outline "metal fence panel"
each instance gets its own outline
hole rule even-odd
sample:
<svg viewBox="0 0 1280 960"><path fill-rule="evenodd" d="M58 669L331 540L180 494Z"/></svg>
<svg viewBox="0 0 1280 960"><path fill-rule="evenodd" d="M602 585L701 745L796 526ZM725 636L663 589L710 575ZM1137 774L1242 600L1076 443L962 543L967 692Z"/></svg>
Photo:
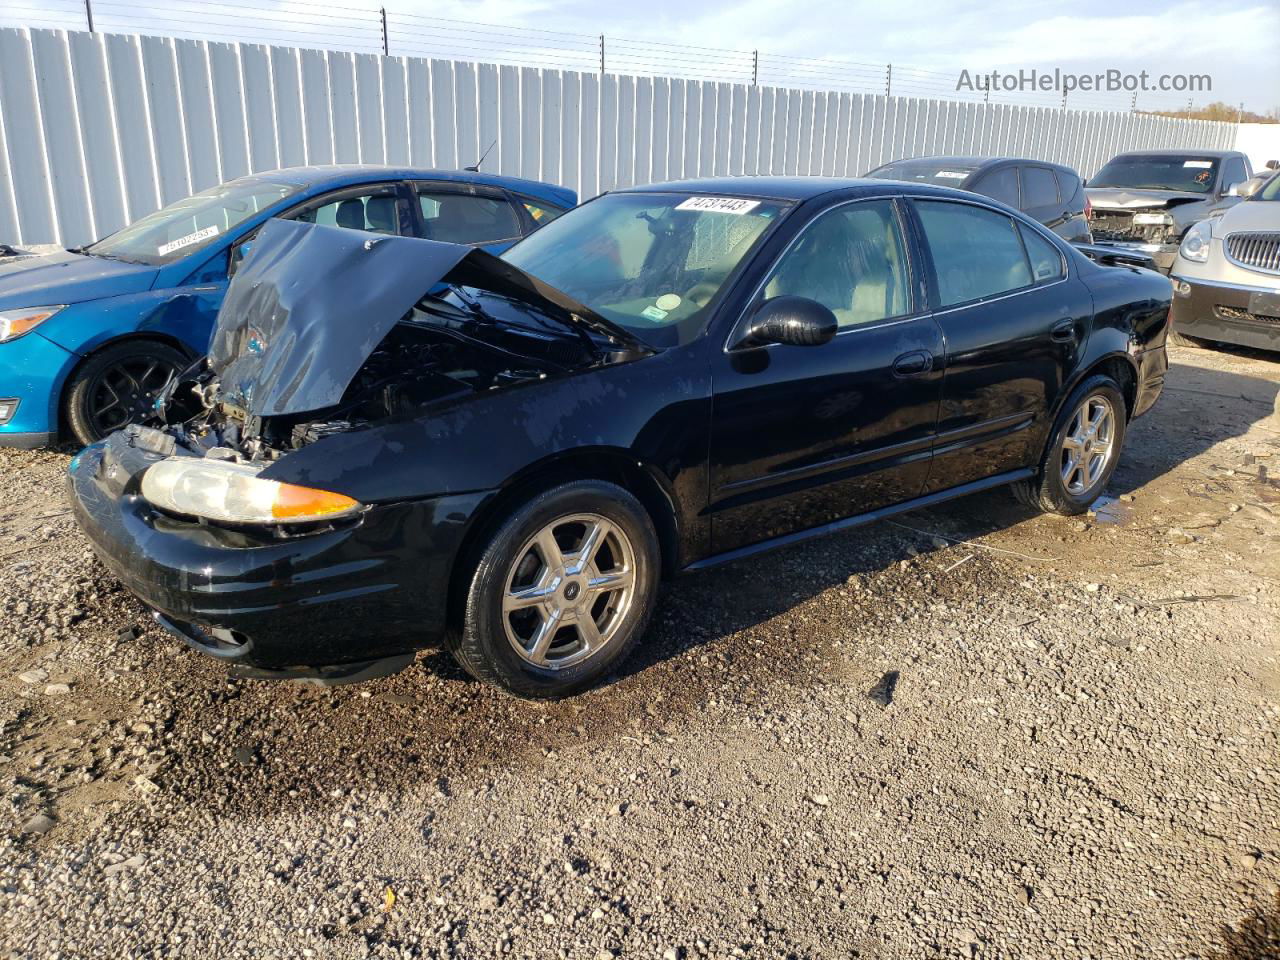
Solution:
<svg viewBox="0 0 1280 960"><path fill-rule="evenodd" d="M1122 149L1224 148L1234 145L1237 125L1136 114L808 90L651 76L632 76L263 45L3 27L0 31L0 242L79 244L104 235L164 204L234 177L279 166L341 162L386 163L452 168L474 163L493 145L483 169L566 184L584 199L615 186L710 175L770 174L856 176L895 158L933 154L1023 155L1070 164L1087 177Z"/></svg>

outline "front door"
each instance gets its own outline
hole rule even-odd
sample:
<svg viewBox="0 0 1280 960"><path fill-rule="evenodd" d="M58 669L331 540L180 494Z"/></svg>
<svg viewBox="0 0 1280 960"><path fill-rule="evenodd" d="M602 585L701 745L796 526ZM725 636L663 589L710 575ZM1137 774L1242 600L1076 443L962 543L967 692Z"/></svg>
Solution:
<svg viewBox="0 0 1280 960"><path fill-rule="evenodd" d="M714 393L710 483L713 549L719 553L919 496L925 483L941 388L942 337L917 291L901 203L888 199L847 202L824 212L802 230L784 252L744 313L744 321L764 299L785 295L809 297L832 309L840 325L830 343L809 347L778 345L734 349L742 324L713 360Z"/></svg>
<svg viewBox="0 0 1280 960"><path fill-rule="evenodd" d="M1078 360L1092 311L1092 298L1085 284L1067 273L1063 252L1038 231L998 211L974 202L913 200L932 265L932 295L938 308L934 316L946 339L945 378L928 491L934 492L1038 463L1045 431L1066 379Z"/></svg>

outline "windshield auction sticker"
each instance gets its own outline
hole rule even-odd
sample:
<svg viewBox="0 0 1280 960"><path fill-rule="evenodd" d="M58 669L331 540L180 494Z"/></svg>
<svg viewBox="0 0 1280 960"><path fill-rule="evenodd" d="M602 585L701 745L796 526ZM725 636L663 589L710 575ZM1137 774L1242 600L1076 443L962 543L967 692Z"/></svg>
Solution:
<svg viewBox="0 0 1280 960"><path fill-rule="evenodd" d="M693 196L683 201L674 208L675 210L723 213L738 215L748 213L759 205L761 201L736 198L701 196Z"/></svg>
<svg viewBox="0 0 1280 960"><path fill-rule="evenodd" d="M204 240L219 235L219 226L214 225L202 229L173 241L160 245L157 249L157 254L163 256L178 250L198 243Z"/></svg>

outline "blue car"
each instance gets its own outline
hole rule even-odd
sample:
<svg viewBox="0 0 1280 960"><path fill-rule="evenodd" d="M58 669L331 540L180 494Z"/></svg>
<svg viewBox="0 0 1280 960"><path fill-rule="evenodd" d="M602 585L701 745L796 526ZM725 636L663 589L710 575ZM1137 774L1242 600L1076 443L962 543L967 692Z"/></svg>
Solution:
<svg viewBox="0 0 1280 960"><path fill-rule="evenodd" d="M151 412L155 395L174 373L204 353L228 283L264 221L277 217L387 234L423 237L500 251L576 204L576 193L560 186L481 173L351 165L284 169L234 180L174 203L93 244L70 250L42 247L25 250L0 245L0 446L35 448L68 438L87 444Z"/></svg>

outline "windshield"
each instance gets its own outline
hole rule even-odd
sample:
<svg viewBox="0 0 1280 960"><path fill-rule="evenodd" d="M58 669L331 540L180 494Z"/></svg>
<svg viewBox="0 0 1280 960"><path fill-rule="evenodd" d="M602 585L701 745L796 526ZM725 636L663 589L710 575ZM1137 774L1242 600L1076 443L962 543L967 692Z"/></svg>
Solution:
<svg viewBox="0 0 1280 960"><path fill-rule="evenodd" d="M226 183L178 201L144 217L114 234L85 248L88 254L161 266L187 256L211 244L246 220L300 191L302 186L250 178Z"/></svg>
<svg viewBox="0 0 1280 960"><path fill-rule="evenodd" d="M502 255L505 260L578 301L652 346L665 347L688 343L702 333L708 306L735 268L749 255L769 226L777 220L787 206L777 201L652 193L619 193L606 195L568 212L540 229Z"/></svg>
<svg viewBox="0 0 1280 960"><path fill-rule="evenodd" d="M1267 182L1249 199L1257 201L1280 201L1280 174L1273 174L1268 182Z"/></svg>
<svg viewBox="0 0 1280 960"><path fill-rule="evenodd" d="M926 183L943 186L958 187L977 169L977 165L962 163L949 163L943 158L903 160L888 164L868 173L867 178L886 179Z"/></svg>
<svg viewBox="0 0 1280 960"><path fill-rule="evenodd" d="M1162 190L1197 193L1209 193L1217 179L1218 160L1210 158L1139 156L1115 158L1103 167L1088 183L1089 188L1100 187Z"/></svg>

